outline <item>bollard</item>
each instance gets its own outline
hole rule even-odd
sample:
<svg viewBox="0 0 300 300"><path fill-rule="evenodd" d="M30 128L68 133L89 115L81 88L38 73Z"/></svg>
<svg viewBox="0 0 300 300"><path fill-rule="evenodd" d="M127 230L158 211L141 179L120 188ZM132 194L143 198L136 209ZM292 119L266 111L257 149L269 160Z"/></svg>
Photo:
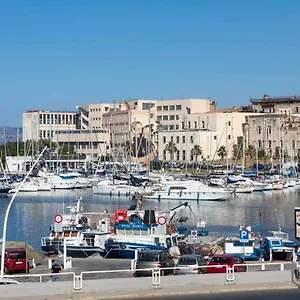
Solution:
<svg viewBox="0 0 300 300"><path fill-rule="evenodd" d="M280 265L280 271L284 271L284 264L282 262Z"/></svg>
<svg viewBox="0 0 300 300"><path fill-rule="evenodd" d="M51 269L52 267L53 262L51 258L49 258L48 261L48 268Z"/></svg>
<svg viewBox="0 0 300 300"><path fill-rule="evenodd" d="M264 262L261 266L261 271L265 271L265 265Z"/></svg>

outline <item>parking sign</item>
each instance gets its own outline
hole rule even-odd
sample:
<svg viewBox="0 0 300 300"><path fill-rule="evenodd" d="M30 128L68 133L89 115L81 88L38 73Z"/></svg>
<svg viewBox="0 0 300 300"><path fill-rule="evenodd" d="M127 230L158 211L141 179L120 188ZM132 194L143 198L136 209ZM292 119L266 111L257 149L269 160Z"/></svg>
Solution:
<svg viewBox="0 0 300 300"><path fill-rule="evenodd" d="M249 240L249 231L247 230L240 230L240 241L243 242L248 242Z"/></svg>

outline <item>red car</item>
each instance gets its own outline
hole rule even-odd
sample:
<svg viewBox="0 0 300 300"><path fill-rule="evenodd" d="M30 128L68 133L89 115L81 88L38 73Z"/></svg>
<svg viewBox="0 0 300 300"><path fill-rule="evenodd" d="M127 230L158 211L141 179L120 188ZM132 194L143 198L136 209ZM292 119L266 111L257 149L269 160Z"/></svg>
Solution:
<svg viewBox="0 0 300 300"><path fill-rule="evenodd" d="M228 268L233 268L233 265L235 265L234 270L236 272L245 272L246 270L245 262L243 258L237 255L229 254L224 254L222 255L214 255L211 260L208 264L207 271L207 273L226 273L226 266L228 266Z"/></svg>
<svg viewBox="0 0 300 300"><path fill-rule="evenodd" d="M30 265L29 261L27 258L26 252L24 248L7 248L5 251L5 273L24 272L29 273Z"/></svg>

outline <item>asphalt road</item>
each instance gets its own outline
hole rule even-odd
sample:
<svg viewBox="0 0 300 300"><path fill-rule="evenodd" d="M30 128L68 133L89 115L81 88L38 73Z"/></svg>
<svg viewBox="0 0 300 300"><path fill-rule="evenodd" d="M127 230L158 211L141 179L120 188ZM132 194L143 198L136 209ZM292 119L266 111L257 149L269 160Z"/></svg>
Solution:
<svg viewBox="0 0 300 300"><path fill-rule="evenodd" d="M248 292L250 291L238 292L230 292L211 294L197 294L191 295L169 296L156 296L155 299L174 300L200 300L198 299L205 300L222 300L226 299L235 300L251 300L256 299L254 300L260 299L269 300L293 300L300 299L300 289L292 289L290 290L267 290ZM139 298L134 299L149 300L153 300L155 297L143 297ZM124 299L123 297L118 299ZM114 299L117 300L118 298Z"/></svg>

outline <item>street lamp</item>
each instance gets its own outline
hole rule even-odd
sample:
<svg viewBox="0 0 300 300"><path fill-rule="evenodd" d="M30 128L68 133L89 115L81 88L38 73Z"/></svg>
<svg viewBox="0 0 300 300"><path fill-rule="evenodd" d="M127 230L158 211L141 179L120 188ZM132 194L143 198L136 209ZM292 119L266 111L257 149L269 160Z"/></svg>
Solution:
<svg viewBox="0 0 300 300"><path fill-rule="evenodd" d="M19 185L17 189L14 193L8 205L5 216L4 220L3 231L2 245L1 262L1 269L0 278L3 278L4 274L5 251L6 237L6 233L7 227L8 217L10 210L11 207L18 193L23 185L26 181L29 176L37 164L39 160L43 155L46 149L47 149L47 145L40 154L39 156L29 171L26 175L23 180Z"/></svg>

